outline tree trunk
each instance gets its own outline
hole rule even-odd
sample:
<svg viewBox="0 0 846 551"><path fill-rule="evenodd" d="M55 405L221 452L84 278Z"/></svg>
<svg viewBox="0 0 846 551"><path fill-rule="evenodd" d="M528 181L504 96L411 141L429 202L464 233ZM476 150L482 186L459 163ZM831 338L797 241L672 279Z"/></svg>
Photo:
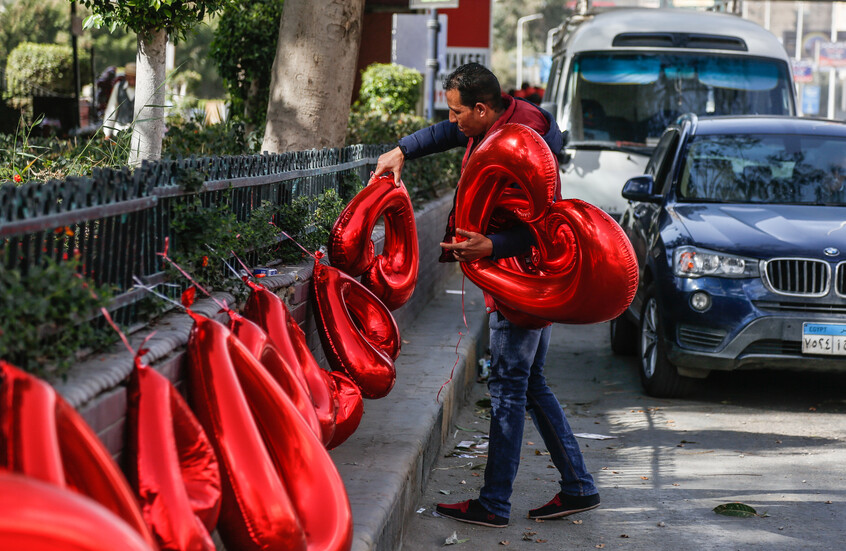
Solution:
<svg viewBox="0 0 846 551"><path fill-rule="evenodd" d="M165 126L164 122L166 53L167 35L165 31L153 31L138 34L138 51L136 61L137 71L134 107L134 121L132 126L131 147L128 163L132 166L139 166L142 160L160 160Z"/></svg>
<svg viewBox="0 0 846 551"><path fill-rule="evenodd" d="M342 147L344 142L360 43L362 19L365 0L285 0L280 24L278 44L271 77L271 86L264 140L262 150L273 153L319 148Z"/></svg>

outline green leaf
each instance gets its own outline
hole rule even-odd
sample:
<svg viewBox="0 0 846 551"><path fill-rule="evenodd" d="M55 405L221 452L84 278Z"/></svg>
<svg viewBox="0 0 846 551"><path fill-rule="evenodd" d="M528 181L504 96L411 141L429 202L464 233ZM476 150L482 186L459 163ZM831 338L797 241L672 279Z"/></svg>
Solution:
<svg viewBox="0 0 846 551"><path fill-rule="evenodd" d="M738 502L732 502L719 505L712 510L716 513L725 516L744 517L748 517L759 516L756 510L751 506Z"/></svg>
<svg viewBox="0 0 846 551"><path fill-rule="evenodd" d="M490 408L491 406L491 402L490 398L482 398L475 403L476 406L482 408Z"/></svg>
<svg viewBox="0 0 846 551"><path fill-rule="evenodd" d="M102 15L98 14L92 14L85 18L83 22L83 30L94 29L98 29L103 26L104 21Z"/></svg>

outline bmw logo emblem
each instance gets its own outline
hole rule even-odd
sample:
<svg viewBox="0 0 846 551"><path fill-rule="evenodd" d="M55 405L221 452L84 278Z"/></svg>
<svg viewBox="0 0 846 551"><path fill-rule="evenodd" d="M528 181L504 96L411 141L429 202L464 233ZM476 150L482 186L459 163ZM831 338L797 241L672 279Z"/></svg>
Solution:
<svg viewBox="0 0 846 551"><path fill-rule="evenodd" d="M825 255L831 257L837 256L841 253L840 252L837 248L832 247L828 247L823 250Z"/></svg>

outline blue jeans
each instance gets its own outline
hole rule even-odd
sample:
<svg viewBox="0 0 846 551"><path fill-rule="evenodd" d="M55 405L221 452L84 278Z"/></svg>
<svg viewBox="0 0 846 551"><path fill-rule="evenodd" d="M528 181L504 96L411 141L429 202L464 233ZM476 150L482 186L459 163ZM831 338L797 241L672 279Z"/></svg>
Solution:
<svg viewBox="0 0 846 551"><path fill-rule="evenodd" d="M512 486L518 470L523 437L525 414L528 410L561 477L560 483L561 491L566 494L584 496L598 493L591 475L587 472L581 451L558 400L546 383L543 368L549 344L551 325L541 329L526 329L514 325L497 311L490 315L491 369L488 384L492 405L490 426L488 459L479 500L484 507L494 514L509 518Z"/></svg>

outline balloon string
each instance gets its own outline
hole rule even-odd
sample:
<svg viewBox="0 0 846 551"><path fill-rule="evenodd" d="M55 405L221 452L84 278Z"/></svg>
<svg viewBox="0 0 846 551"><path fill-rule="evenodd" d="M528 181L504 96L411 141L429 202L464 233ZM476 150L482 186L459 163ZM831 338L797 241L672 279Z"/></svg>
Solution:
<svg viewBox="0 0 846 551"><path fill-rule="evenodd" d="M187 308L181 303L174 300L146 285L136 276L133 276L133 280L134 280L137 286L143 289L157 297L181 309L187 310Z"/></svg>
<svg viewBox="0 0 846 551"><path fill-rule="evenodd" d="M230 251L233 255L236 260L237 260L247 273L247 274L251 275L251 271L249 268L243 261L234 251ZM232 269L231 266L230 269ZM234 268L233 271L234 273Z"/></svg>
<svg viewBox="0 0 846 551"><path fill-rule="evenodd" d="M459 337L455 347L455 352L456 358L451 370L449 378L441 386L436 396L436 402L438 402L440 394L446 385L447 385L453 380L454 372L460 359L460 356L458 350L459 346L464 335L460 330L458 333ZM462 277L461 296L462 296L461 305L463 321L465 328L470 329L466 319L466 313L464 305L464 290L465 276Z"/></svg>
<svg viewBox="0 0 846 551"><path fill-rule="evenodd" d="M308 250L295 240L286 232L280 228L274 223L272 221L268 223L275 227L286 237L293 243L301 249L307 254L316 259L314 254Z"/></svg>
<svg viewBox="0 0 846 551"><path fill-rule="evenodd" d="M131 345L126 335L119 327L113 319L106 307L100 307L100 311L106 321L118 335L123 344L132 356L134 359L136 356L136 352ZM73 274L77 277L81 279L83 288L87 289L92 297L96 300L100 300L96 292L92 289L90 287L80 274ZM145 337L139 349L139 352L144 349L144 346L147 342L156 332L154 331Z"/></svg>
<svg viewBox="0 0 846 551"><path fill-rule="evenodd" d="M169 237L165 237L165 246L164 251L156 253L156 254L164 259L175 268L198 289L215 302L223 310L228 311L229 307L224 302L222 303L214 297L180 266L168 256L169 241Z"/></svg>

